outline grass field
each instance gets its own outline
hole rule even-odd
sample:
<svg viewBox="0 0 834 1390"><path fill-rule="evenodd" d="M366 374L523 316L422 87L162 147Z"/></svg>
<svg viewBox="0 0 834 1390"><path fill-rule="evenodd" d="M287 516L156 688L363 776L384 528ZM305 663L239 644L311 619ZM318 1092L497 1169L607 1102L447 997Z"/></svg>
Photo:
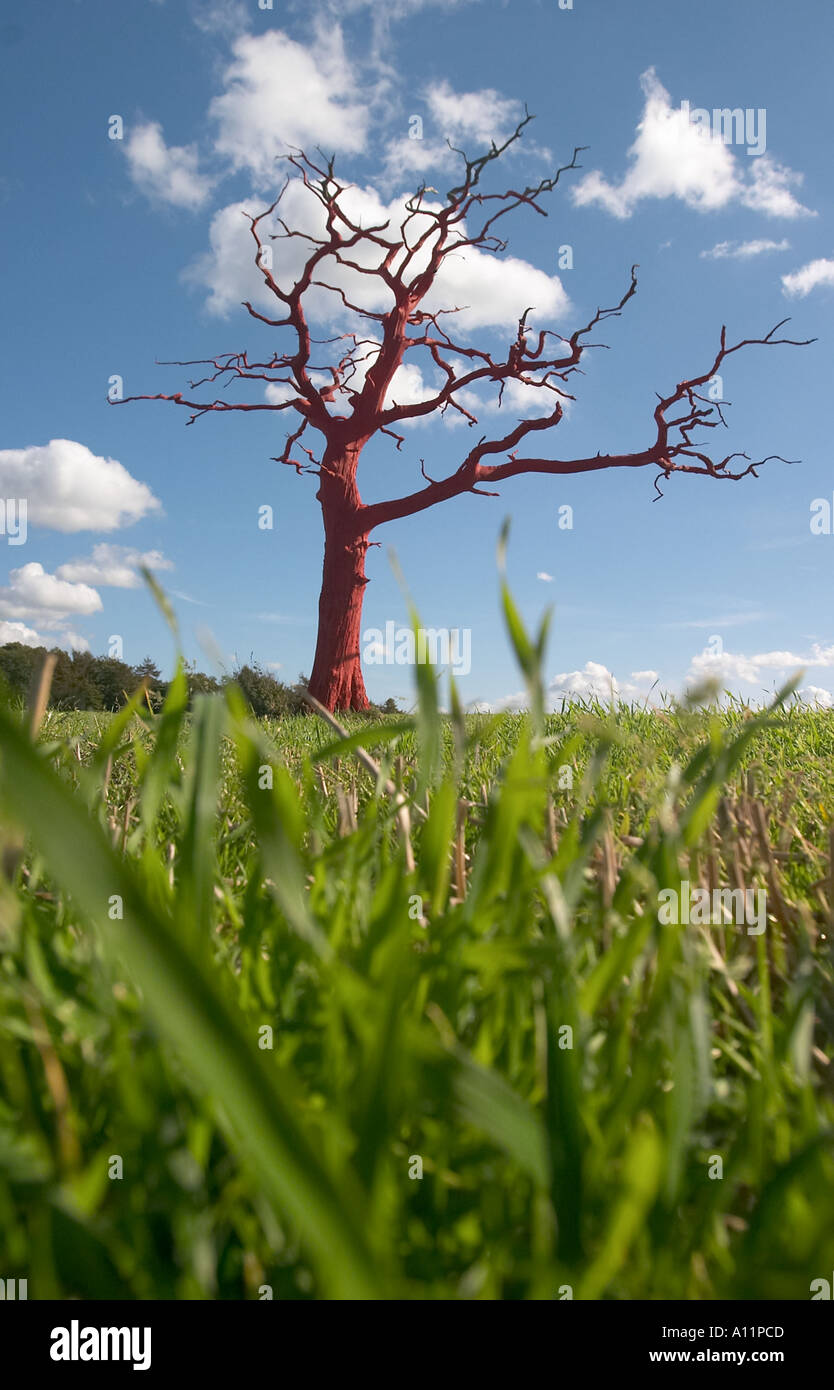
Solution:
<svg viewBox="0 0 834 1390"><path fill-rule="evenodd" d="M530 715L440 715L432 672L419 668L415 715L373 720L350 716L345 740L314 715L257 725L234 691L188 702L180 676L158 716L137 702L115 717L46 712L35 740L25 711L0 709L0 794L4 872L0 894L0 1275L29 1278L29 1297L545 1299L805 1299L834 1266L834 1109L831 825L834 821L834 715L786 700L769 711L576 707L541 715L540 656L504 595L511 637L530 688ZM658 895L683 883L767 890L767 928L757 936L736 925L660 925ZM357 757L359 744L380 764L377 776Z"/></svg>

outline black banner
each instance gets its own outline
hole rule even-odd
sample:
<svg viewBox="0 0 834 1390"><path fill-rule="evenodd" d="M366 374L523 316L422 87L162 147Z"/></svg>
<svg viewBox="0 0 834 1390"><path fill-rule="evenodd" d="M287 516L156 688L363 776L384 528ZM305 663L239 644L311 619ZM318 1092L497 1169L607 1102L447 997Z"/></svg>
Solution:
<svg viewBox="0 0 834 1390"><path fill-rule="evenodd" d="M776 1370L792 1375L826 1359L832 1336L831 1310L808 1303L558 1302L554 1305L505 1306L497 1324L495 1307L483 1326L476 1308L456 1304L454 1313L414 1303L387 1304L381 1323L370 1308L361 1343L353 1304L344 1338L338 1336L345 1309L339 1305L224 1302L42 1302L0 1301L0 1334L4 1363L15 1362L41 1377L94 1379L139 1373L143 1379L186 1372L218 1378L233 1373L282 1375L288 1353L308 1359L310 1371L321 1374L323 1353L339 1359L340 1375L357 1370L360 1351L378 1367L380 1351L390 1366L390 1334L403 1338L406 1374L413 1376L416 1356L431 1354L426 1337L439 1329L445 1336L443 1359L446 1366L449 1345L455 1348L459 1365L470 1377L480 1361L494 1371L494 1355L504 1347L521 1369L536 1343L500 1343L495 1332L541 1338L536 1357L551 1363L554 1375L569 1367L589 1372L638 1371L651 1379L655 1371L709 1369L715 1366Z"/></svg>

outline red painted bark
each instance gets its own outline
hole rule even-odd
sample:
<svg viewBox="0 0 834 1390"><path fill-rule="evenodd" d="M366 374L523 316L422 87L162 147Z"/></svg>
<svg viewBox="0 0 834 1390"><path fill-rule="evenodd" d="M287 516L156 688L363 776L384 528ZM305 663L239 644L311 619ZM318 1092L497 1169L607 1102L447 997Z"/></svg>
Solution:
<svg viewBox="0 0 834 1390"><path fill-rule="evenodd" d="M200 402L178 393L124 398L169 400L192 411L189 424L208 412L247 411L295 412L297 427L288 431L277 462L318 478L325 542L317 644L309 691L328 709L368 709L360 656L366 553L373 528L465 494L497 496L489 486L523 474L571 475L620 468L655 467L654 484L679 472L737 481L764 464L736 451L715 459L696 435L726 424L721 403L704 393L732 354L754 344L797 343L774 336L781 324L762 337L727 344L725 328L712 364L657 398L649 441L638 450L568 459L520 456L520 447L533 436L559 426L586 348L588 335L601 323L618 317L637 289L636 267L619 302L596 313L569 337L529 325L531 309L521 310L515 337L490 351L453 338L448 324L458 309L422 309L447 256L460 256L469 247L499 255L507 248L494 229L507 213L523 208L547 216L538 199L555 189L561 175L579 167L576 158L536 184L498 194L483 192L482 176L523 133L531 118L528 114L505 142L473 160L464 156L463 181L435 203L424 186L404 201L402 218L371 227L354 221L342 198L348 187L335 178L333 160L317 163L302 153L288 156L289 164L326 215L320 236L288 227L277 211L287 184L268 210L248 217L256 248L255 263L282 316L272 318L245 302L248 313L262 324L291 333L295 345L260 362L239 351L201 362L208 373L189 385L193 390L215 383L253 382L261 393L255 402L234 401L226 393ZM475 427L478 390L495 393L500 407L507 382L519 383L547 402L545 411L518 421L497 438L481 437L453 473L432 480L420 461L424 487L365 506L358 493L357 472L361 449L373 437L387 436L400 452L406 439L397 426L451 410ZM313 339L303 299L309 290L334 293L337 313L355 315L355 331ZM433 381L425 398L400 405L395 398L398 369L420 363ZM280 284L280 243L297 238L312 247L298 279L290 286ZM275 271L260 224L274 216ZM384 311L359 304L366 281L371 279L372 302L391 305ZM333 344L333 362L324 370L318 354L324 344ZM309 430L320 439L318 456L304 441ZM274 399L264 399L264 382L275 388Z"/></svg>
<svg viewBox="0 0 834 1390"><path fill-rule="evenodd" d="M362 673L360 656L362 611L365 587L368 581L365 575L365 556L368 545L367 535L358 536L337 517L326 537L322 584L319 600L319 619L316 652L309 685L310 693L329 710L366 710L369 706Z"/></svg>
<svg viewBox="0 0 834 1390"><path fill-rule="evenodd" d="M363 519L364 511L356 482L361 442L343 446L338 441L323 455L317 499L321 504L325 534L325 543L316 652L309 687L310 693L329 710L366 710L369 705L362 674L360 652L362 610L366 583L365 558L369 543Z"/></svg>

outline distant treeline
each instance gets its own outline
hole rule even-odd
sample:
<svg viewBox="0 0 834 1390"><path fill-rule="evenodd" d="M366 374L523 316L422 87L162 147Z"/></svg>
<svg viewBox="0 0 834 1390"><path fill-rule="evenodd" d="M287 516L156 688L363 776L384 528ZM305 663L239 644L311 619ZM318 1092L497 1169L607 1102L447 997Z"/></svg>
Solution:
<svg viewBox="0 0 834 1390"><path fill-rule="evenodd" d="M68 652L54 647L56 662L52 680L49 703L52 708L64 710L114 711L122 707L144 680L149 702L154 710L162 706L168 686L157 665L148 657L134 667L113 657L95 656L88 652ZM305 684L303 676L292 686L279 681L255 661L240 666L229 676L220 681L187 663L186 672L190 696L218 691L230 680L240 687L255 715L261 717L275 717L308 711L302 692ZM38 677L47 653L46 647L30 647L17 642L0 645L0 676L8 691L17 696L27 697ZM386 713L397 712L396 702L389 699L380 709Z"/></svg>

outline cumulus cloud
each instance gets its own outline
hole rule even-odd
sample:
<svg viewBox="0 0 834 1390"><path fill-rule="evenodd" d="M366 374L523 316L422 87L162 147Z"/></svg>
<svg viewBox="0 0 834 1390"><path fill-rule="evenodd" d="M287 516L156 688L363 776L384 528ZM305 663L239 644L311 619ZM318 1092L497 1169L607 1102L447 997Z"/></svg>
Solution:
<svg viewBox="0 0 834 1390"><path fill-rule="evenodd" d="M741 189L738 196L741 203L752 210L763 212L766 216L792 219L801 216L816 215L798 202L791 190L802 185L804 175L774 161L768 154L755 159L751 178Z"/></svg>
<svg viewBox="0 0 834 1390"><path fill-rule="evenodd" d="M144 564L153 569L171 568L171 564L157 551L144 552L103 543L94 547L92 555L62 564L54 574L48 573L40 563L32 562L10 572L7 585L0 589L0 641L18 641L30 646L55 645L56 636L46 637L21 620L29 619L46 633L57 634L61 644L73 650L89 650L89 643L72 629L72 620L102 611L102 601L95 585L134 589L139 582L137 566Z"/></svg>
<svg viewBox="0 0 834 1390"><path fill-rule="evenodd" d="M646 101L635 139L628 152L629 166L619 184L608 181L599 170L590 171L572 190L572 199L578 207L597 204L618 218L628 218L639 203L645 199L675 198L700 211L712 211L736 202L770 216L795 217L808 213L790 190L801 182L803 177L763 154L753 160L744 155L744 167L718 131L708 130L691 121L688 111L672 106L670 96L651 67L640 77Z"/></svg>
<svg viewBox="0 0 834 1390"><path fill-rule="evenodd" d="M543 582L550 583L554 582L554 578L555 577L546 572L542 571L537 573L536 578Z"/></svg>
<svg viewBox="0 0 834 1390"><path fill-rule="evenodd" d="M613 699L627 702L645 697L650 687L657 679L657 673L653 671L633 672L629 681L619 682L604 664L588 661L582 669L556 675L548 682L548 692L551 702L565 697L605 701Z"/></svg>
<svg viewBox="0 0 834 1390"><path fill-rule="evenodd" d="M466 248L447 257L424 304L431 311L444 307L461 306L464 311L453 320L465 329L493 327L515 327L522 312L529 305L535 307L529 324L553 322L563 319L570 306L570 301L558 276L551 276L521 259L513 257L497 257L476 248Z"/></svg>
<svg viewBox="0 0 834 1390"><path fill-rule="evenodd" d="M318 26L314 42L307 48L279 30L269 30L260 36L242 35L232 44L233 58L224 75L224 91L212 100L208 113L217 126L215 151L229 162L234 170L248 170L258 186L271 186L277 182L276 158L292 147L359 154L365 147L370 117L370 98L360 81L357 65L347 60L340 25Z"/></svg>
<svg viewBox="0 0 834 1390"><path fill-rule="evenodd" d="M160 123L147 122L133 127L124 143L124 151L133 183L148 197L180 207L194 209L201 207L207 200L217 179L199 170L199 156L195 146L166 146Z"/></svg>
<svg viewBox="0 0 834 1390"><path fill-rule="evenodd" d="M0 621L0 645L16 642L32 648L39 647L51 648L57 646L73 651L90 651L90 645L88 640L63 624L59 631L44 635L19 622Z"/></svg>
<svg viewBox="0 0 834 1390"><path fill-rule="evenodd" d="M791 297L805 297L818 287L834 285L834 259L820 258L808 263L796 271L789 273L782 277L784 292Z"/></svg>
<svg viewBox="0 0 834 1390"><path fill-rule="evenodd" d="M507 137L522 115L521 104L515 100L503 98L495 89L482 89L477 91L460 93L454 91L447 80L432 84L428 89L426 100L432 115L439 125L450 134L465 134L485 144Z"/></svg>
<svg viewBox="0 0 834 1390"><path fill-rule="evenodd" d="M140 567L156 570L169 570L173 568L172 562L168 560L158 550L144 551L102 543L95 546L91 555L66 562L57 568L56 577L71 583L123 588L137 588L141 582Z"/></svg>
<svg viewBox="0 0 834 1390"><path fill-rule="evenodd" d="M810 685L798 691L799 696L808 703L812 703L827 708L834 706L834 696L831 691L814 685Z"/></svg>
<svg viewBox="0 0 834 1390"><path fill-rule="evenodd" d="M410 133L388 142L385 159L385 171L389 178L401 177L409 172L425 173L433 169L448 169L460 165L460 156L450 146L478 151L489 148L491 142L501 145L516 127L523 114L523 107L518 101L505 98L496 90L489 88L466 92L456 92L446 80L430 84L423 93L431 129L430 137L413 138ZM528 144L528 152L546 153Z"/></svg>
<svg viewBox="0 0 834 1390"><path fill-rule="evenodd" d="M396 405L411 405L433 397L438 388L425 381L419 364L405 362L395 372L385 400L386 408ZM339 391L331 404L331 413L338 415L344 414L350 407L353 392L362 391L367 375L378 356L381 345L378 340L369 339L360 348L355 357L355 368L345 380L345 389ZM295 397L297 393L289 386L283 383L266 385L265 396L270 403L278 404ZM316 386L321 387L331 384L332 379L329 373L311 372L311 379Z"/></svg>
<svg viewBox="0 0 834 1390"><path fill-rule="evenodd" d="M564 700L592 700L602 703L623 701L627 703L646 699L652 687L658 679L658 673L650 670L632 672L629 680L620 683L604 664L588 660L582 669L557 674L547 683L547 706L552 709ZM498 710L525 708L528 702L526 693L518 693L498 701L494 708Z"/></svg>
<svg viewBox="0 0 834 1390"><path fill-rule="evenodd" d="M246 214L254 215L264 209L256 199L228 204L214 214L209 227L209 249L184 270L183 278L186 282L207 292L207 306L210 312L218 316L226 316L246 299L261 308L273 308L277 303L265 290L262 277L254 263L255 247L245 219Z"/></svg>
<svg viewBox="0 0 834 1390"><path fill-rule="evenodd" d="M136 480L119 461L94 455L83 443L58 438L42 446L0 450L0 495L27 499L29 523L42 525L63 532L94 530L109 532L137 521L149 513L160 509L160 504L147 485Z"/></svg>
<svg viewBox="0 0 834 1390"><path fill-rule="evenodd" d="M789 650L776 650L748 655L715 649L708 645L703 651L692 658L688 679L698 681L713 679L725 684L733 680L749 683L761 683L762 677L770 677L771 681L783 680L800 669L834 667L834 645L825 646L815 642L808 654L798 654Z"/></svg>
<svg viewBox="0 0 834 1390"><path fill-rule="evenodd" d="M0 646L9 643L19 643L25 646L34 647L48 645L37 632L23 623L0 620Z"/></svg>
<svg viewBox="0 0 834 1390"><path fill-rule="evenodd" d="M214 157L226 172L247 172L253 197L218 208L211 220L208 250L183 272L186 281L207 290L207 308L221 317L248 299L259 309L276 311L276 303L254 261L254 244L245 214L260 212L284 177L275 160L292 149L325 150L343 154L366 153L382 102L390 101L391 70L370 79L367 60L346 54L341 27L317 15L309 44L299 43L280 30L238 34L232 44L232 58L223 75L222 89L209 105ZM476 247L464 247L447 258L425 304L431 310L461 307L454 326L464 332L485 327L514 327L525 307L533 304L543 326L566 313L570 303L559 279L514 256L497 257ZM147 122L132 132L125 149L133 178L149 195L186 207L200 207L219 178L200 171L196 147L167 147L159 123ZM480 147L511 132L522 113L521 105L492 89L457 93L446 80L428 85L424 99L444 158L456 159L447 148L446 137ZM300 237L283 238L277 220L262 230L275 258L277 280L285 289L294 283L311 249L306 237L321 235L327 216L316 196L294 177L283 194L278 214ZM344 206L355 223L365 226L388 221L393 235L401 231L407 193L388 202L372 187L350 187L343 195ZM339 267L329 258L318 275L364 308L377 312L391 308L392 293L380 282ZM315 287L305 302L312 315L332 322L345 312L335 292ZM407 156L389 161L389 172L429 168L429 141L406 140ZM381 260L381 249L366 244L357 251L360 263L370 268ZM430 219L417 217L409 225L411 244L430 223ZM413 267L416 274L428 263L429 244ZM274 243L267 240L270 232L280 234Z"/></svg>
<svg viewBox="0 0 834 1390"><path fill-rule="evenodd" d="M459 308L461 312L446 324L462 331L488 327L515 328L525 307L536 306L529 323L551 324L565 315L571 304L559 277L549 275L520 258L495 256L473 247L463 247L447 256L423 305L428 310ZM209 311L222 316L247 299L262 311L283 313L254 262L254 245L245 214L264 210L254 201L233 203L215 213L209 232L209 250L187 270L186 280L208 291ZM388 311L393 297L381 280L341 266L331 257L321 262L316 279L342 290L348 299L371 312ZM349 219L364 226L388 223L390 233L398 234L406 218L405 197L400 196L386 204L372 188L350 187L341 201ZM310 236L322 236L325 224L324 208L299 179L289 182L280 205L280 213L288 226ZM268 242L265 223L263 243L272 247L274 279L285 290L297 280L311 247L302 237ZM310 315L322 322L343 320L346 311L338 293L314 285L306 299ZM352 253L359 264L370 268L381 263L381 249L368 244ZM409 244L413 246L432 220L419 214L408 225ZM426 265L431 247L429 243L410 268L416 276ZM441 205L426 203L428 210Z"/></svg>
<svg viewBox="0 0 834 1390"><path fill-rule="evenodd" d="M749 259L767 253L784 251L790 249L790 243L785 239L778 241L767 239L755 239L746 242L726 241L720 242L711 248L700 253L701 258L714 259Z"/></svg>
<svg viewBox="0 0 834 1390"><path fill-rule="evenodd" d="M558 708L563 701L584 701L642 703L683 686L691 692L708 682L717 684L720 689L761 700L763 690L776 688L803 669L834 670L834 644L815 643L803 654L785 648L750 654L714 650L711 645L693 657L685 681L660 684L660 675L655 669L632 670L627 680L618 680L605 664L588 660L582 668L557 674L547 682L546 696L548 709ZM800 700L834 709L834 691L810 682L797 690ZM528 707L528 698L525 692L518 692L496 702L491 708L498 710L519 710Z"/></svg>
<svg viewBox="0 0 834 1390"><path fill-rule="evenodd" d="M47 627L60 626L70 615L87 616L102 609L102 601L96 590L86 584L75 583L46 572L39 562L31 562L10 572L8 585L0 588L0 616L9 619L32 619Z"/></svg>

